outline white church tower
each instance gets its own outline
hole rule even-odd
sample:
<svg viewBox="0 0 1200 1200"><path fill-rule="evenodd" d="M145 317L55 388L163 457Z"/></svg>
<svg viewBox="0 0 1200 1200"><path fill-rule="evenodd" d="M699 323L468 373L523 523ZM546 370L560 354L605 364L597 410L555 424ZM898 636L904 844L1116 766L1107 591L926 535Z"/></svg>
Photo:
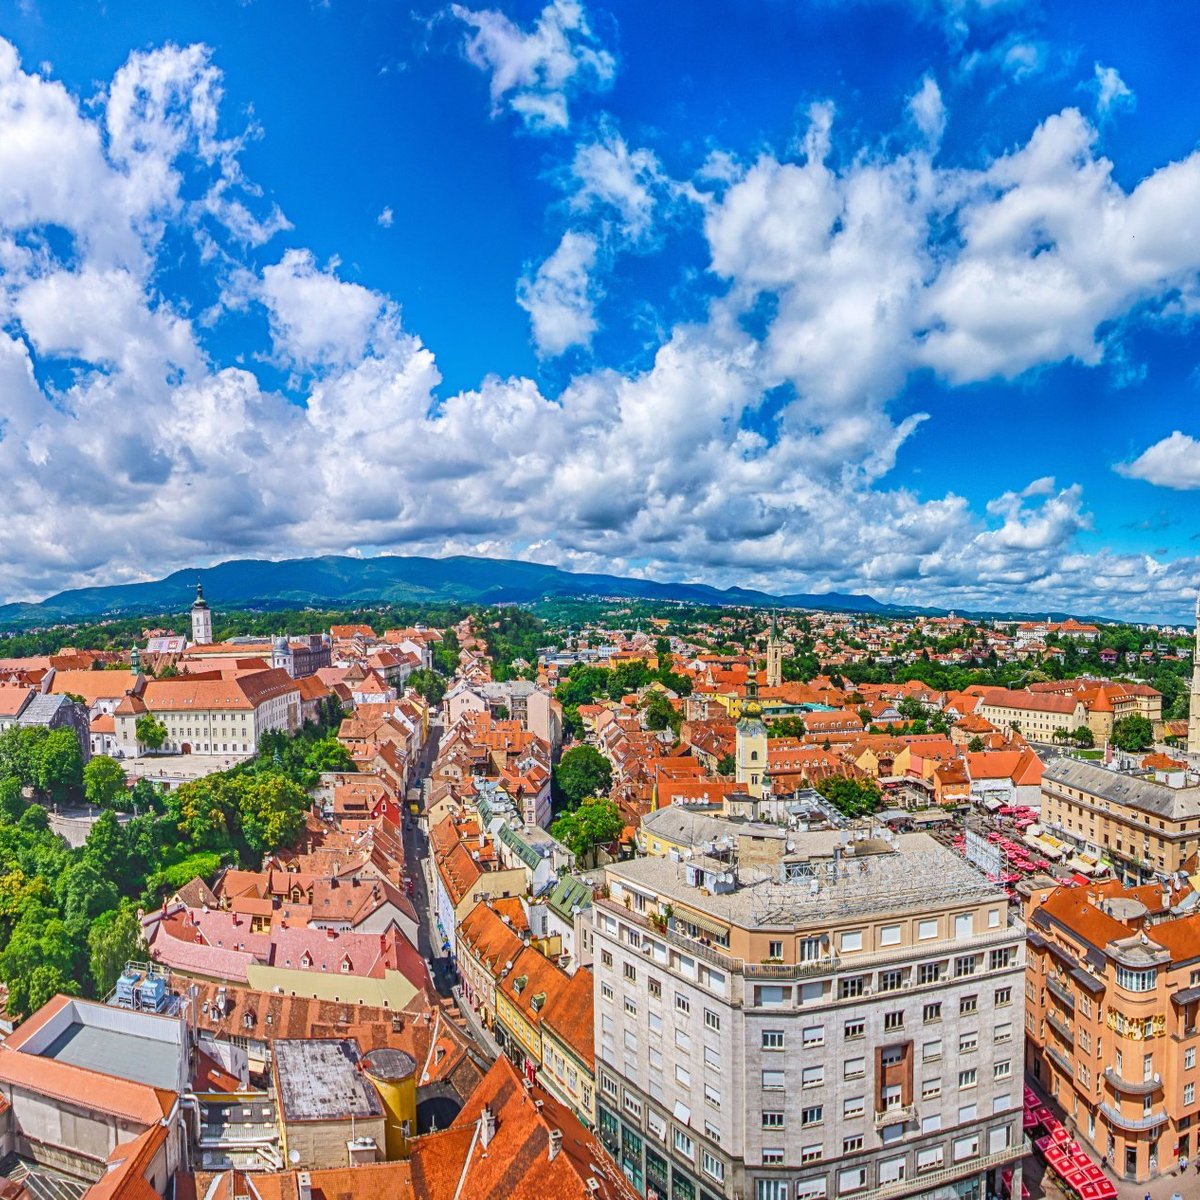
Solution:
<svg viewBox="0 0 1200 1200"><path fill-rule="evenodd" d="M746 700L735 728L735 780L745 792L757 801L763 799L769 780L767 731L761 715L761 707L757 699L757 686L752 677L747 687Z"/></svg>
<svg viewBox="0 0 1200 1200"><path fill-rule="evenodd" d="M1187 749L1189 753L1200 754L1200 597L1198 596L1195 646L1193 653L1193 672L1190 699Z"/></svg>
<svg viewBox="0 0 1200 1200"><path fill-rule="evenodd" d="M203 596L202 584L197 582L196 598L191 608L192 642L197 645L207 645L212 643L212 612Z"/></svg>

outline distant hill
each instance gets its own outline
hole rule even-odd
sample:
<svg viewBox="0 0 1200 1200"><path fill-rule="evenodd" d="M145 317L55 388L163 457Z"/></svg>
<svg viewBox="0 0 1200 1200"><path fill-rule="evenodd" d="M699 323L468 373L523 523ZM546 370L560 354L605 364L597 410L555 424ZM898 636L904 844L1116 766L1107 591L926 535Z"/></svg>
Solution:
<svg viewBox="0 0 1200 1200"><path fill-rule="evenodd" d="M942 615L946 609L887 605L866 594L833 592L773 594L745 588L721 589L702 584L651 581L604 574L573 573L551 566L517 560L471 557L378 556L374 557L326 556L276 561L249 559L228 561L212 567L183 569L157 581L67 590L37 603L0 604L0 629L24 629L110 618L182 613L192 605L197 580L204 584L206 598L216 608L273 610L312 607L350 608L391 603L528 603L547 597L607 597L755 607L797 608L885 615ZM1058 612L958 611L967 619L1064 619L1070 614ZM1112 619L1093 616L1084 620L1107 621Z"/></svg>
<svg viewBox="0 0 1200 1200"><path fill-rule="evenodd" d="M206 597L217 610L302 608L308 606L349 607L387 603L453 602L486 604L531 602L544 597L610 596L633 599L682 601L700 604L795 608L881 613L894 611L868 595L837 593L775 595L743 588L720 589L701 584L655 582L603 574L580 574L525 561L469 557L382 556L371 558L326 556L278 561L233 560L212 567L180 570L158 581L76 589L58 593L41 602L0 605L0 626L24 628L117 617L183 612L192 604L197 580L203 583Z"/></svg>

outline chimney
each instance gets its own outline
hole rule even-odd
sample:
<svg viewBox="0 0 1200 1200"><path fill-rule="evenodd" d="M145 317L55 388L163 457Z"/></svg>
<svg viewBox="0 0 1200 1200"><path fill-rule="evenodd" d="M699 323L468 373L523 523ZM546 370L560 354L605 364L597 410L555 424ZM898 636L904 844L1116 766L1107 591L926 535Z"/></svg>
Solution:
<svg viewBox="0 0 1200 1200"><path fill-rule="evenodd" d="M297 1182L298 1200L312 1200L312 1189L310 1172L302 1171L297 1174Z"/></svg>
<svg viewBox="0 0 1200 1200"><path fill-rule="evenodd" d="M548 1157L548 1161L552 1162L561 1150L563 1135L561 1130L552 1128L549 1132Z"/></svg>
<svg viewBox="0 0 1200 1200"><path fill-rule="evenodd" d="M496 1119L495 1115L488 1106L484 1106L480 1118L480 1141L483 1148L487 1149L496 1133Z"/></svg>

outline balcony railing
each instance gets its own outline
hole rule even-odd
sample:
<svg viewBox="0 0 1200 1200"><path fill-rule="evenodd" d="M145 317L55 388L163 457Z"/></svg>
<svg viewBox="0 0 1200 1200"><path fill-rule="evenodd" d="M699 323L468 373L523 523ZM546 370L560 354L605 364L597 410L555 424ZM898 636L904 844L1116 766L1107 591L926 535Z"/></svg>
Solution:
<svg viewBox="0 0 1200 1200"><path fill-rule="evenodd" d="M1049 991L1065 1005L1073 1011L1075 1007L1075 1000L1070 990L1061 983L1054 976L1049 976L1046 981L1046 985Z"/></svg>
<svg viewBox="0 0 1200 1200"><path fill-rule="evenodd" d="M1111 1124L1128 1131L1146 1131L1155 1129L1168 1122L1168 1115L1165 1111L1147 1114L1140 1117L1132 1117L1124 1115L1117 1109L1106 1103L1102 1102L1099 1107L1106 1120Z"/></svg>
<svg viewBox="0 0 1200 1200"><path fill-rule="evenodd" d="M1073 1046L1074 1042L1073 1032L1068 1024L1052 1012L1048 1012L1046 1016L1047 1023L1051 1026L1062 1040L1068 1044Z"/></svg>
<svg viewBox="0 0 1200 1200"><path fill-rule="evenodd" d="M891 1106L875 1113L874 1124L876 1129L881 1129L893 1125L910 1123L916 1121L916 1112L915 1105L910 1104L905 1106Z"/></svg>
<svg viewBox="0 0 1200 1200"><path fill-rule="evenodd" d="M873 1188L868 1192L872 1200L888 1200L914 1194L934 1194L939 1189L955 1182L1016 1160L1031 1152L1029 1142L1023 1138L1019 1145L979 1157L973 1158L936 1171L921 1172L907 1179Z"/></svg>
<svg viewBox="0 0 1200 1200"><path fill-rule="evenodd" d="M1128 1080L1109 1067L1104 1070L1104 1077L1114 1089L1120 1092L1133 1095L1146 1095L1162 1089L1164 1085L1160 1076L1156 1076L1150 1079L1141 1081Z"/></svg>

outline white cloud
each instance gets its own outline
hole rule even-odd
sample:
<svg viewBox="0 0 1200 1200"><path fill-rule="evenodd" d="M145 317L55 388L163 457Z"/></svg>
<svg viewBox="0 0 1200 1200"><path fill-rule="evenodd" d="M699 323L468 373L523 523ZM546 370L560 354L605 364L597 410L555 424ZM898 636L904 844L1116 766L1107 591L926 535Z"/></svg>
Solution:
<svg viewBox="0 0 1200 1200"><path fill-rule="evenodd" d="M378 215L377 220L377 224L384 229L391 228L394 222L394 214L391 207L385 206Z"/></svg>
<svg viewBox="0 0 1200 1200"><path fill-rule="evenodd" d="M563 236L554 253L540 265L533 277L523 277L518 288L518 302L530 315L533 338L540 355L558 356L571 346L588 344L597 327L594 311L595 297L590 275L597 258L597 245L592 236L569 230Z"/></svg>
<svg viewBox="0 0 1200 1200"><path fill-rule="evenodd" d="M319 270L310 251L288 250L278 264L263 269L259 295L267 309L276 355L285 363L303 369L349 366L378 347L378 340L390 335L397 322L394 306L365 287L338 279L334 269Z"/></svg>
<svg viewBox="0 0 1200 1200"><path fill-rule="evenodd" d="M946 124L946 111L941 92L932 76L926 75L923 79L920 88L910 98L908 104L910 113L915 124L927 141L935 147L940 141Z"/></svg>
<svg viewBox="0 0 1200 1200"><path fill-rule="evenodd" d="M1130 463L1118 464L1116 468L1120 474L1174 490L1200 490L1200 442L1176 429L1172 434L1149 447Z"/></svg>
<svg viewBox="0 0 1200 1200"><path fill-rule="evenodd" d="M161 227L199 220L185 185L192 159L210 155L240 200L255 209L254 191L228 167L205 54L146 64L148 98L122 100L120 162L108 159L100 124L57 85L25 75L0 41L0 393L5 397L0 457L6 504L0 535L0 594L22 596L237 555L390 550L514 554L571 566L791 590L868 590L895 602L1132 612L1189 608L1199 563L1078 549L1090 519L1078 485L1016 480L979 513L957 494L921 496L888 480L907 443L928 434L921 413L895 419L887 407L911 371L929 366L950 381L1006 375L1070 356L1098 360L1097 323L1196 282L1200 157L1169 165L1128 193L1116 184L1084 118L1070 110L1044 123L1026 145L975 171L934 168L928 144L831 155L833 109L814 107L800 161L722 156L697 186L714 277L727 289L699 320L670 328L644 370L583 370L551 400L530 379L487 377L478 388L443 397L435 354L402 325L396 303L294 247L260 270L235 231L213 229L229 303L266 316L276 360L297 373L298 405L270 391L252 371L209 361L183 298L160 294ZM594 234L574 228L522 288L541 352L587 343L597 329L595 272L605 251ZM605 136L578 220L615 220L620 237L634 237L658 188L649 162ZM66 223L78 248L60 261L36 235L48 223ZM752 333L745 318L767 292L775 300ZM192 80L199 97L183 99L166 79ZM1176 433L1176 459L1194 458L1195 442ZM32 355L55 381L53 392L39 389ZM962 236L948 245L932 232L949 221ZM1153 447L1127 470L1148 479Z"/></svg>
<svg viewBox="0 0 1200 1200"><path fill-rule="evenodd" d="M1103 66L1097 61L1094 66L1097 114L1104 117L1119 109L1132 109L1136 104L1136 97L1115 68Z"/></svg>
<svg viewBox="0 0 1200 1200"><path fill-rule="evenodd" d="M600 90L611 84L617 70L614 56L601 46L590 27L583 4L576 0L550 0L530 31L523 30L499 10L473 10L461 4L451 5L450 14L471 29L462 47L470 63L490 75L490 90L494 115L506 105L522 119L526 128L538 132L566 129L569 123L568 96L582 90Z"/></svg>
<svg viewBox="0 0 1200 1200"><path fill-rule="evenodd" d="M599 208L613 214L623 235L636 241L650 231L658 191L667 183L656 154L645 148L630 150L620 134L610 134L604 140L578 146L572 165L572 174L578 185L570 203L578 212Z"/></svg>

